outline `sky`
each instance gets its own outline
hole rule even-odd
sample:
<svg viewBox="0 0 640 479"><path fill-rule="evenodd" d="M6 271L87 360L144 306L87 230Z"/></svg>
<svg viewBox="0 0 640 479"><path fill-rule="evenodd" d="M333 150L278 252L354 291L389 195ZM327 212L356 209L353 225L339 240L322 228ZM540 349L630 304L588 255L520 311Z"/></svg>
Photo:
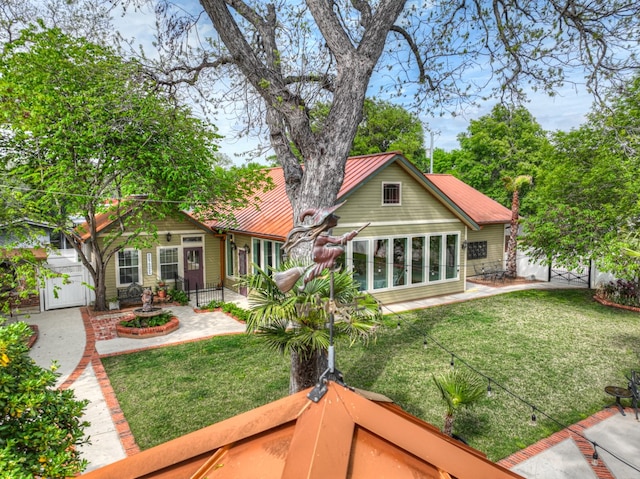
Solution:
<svg viewBox="0 0 640 479"><path fill-rule="evenodd" d="M551 131L567 131L577 127L585 121L585 115L591 110L592 98L585 90L577 90L568 87L553 98L543 93L532 92L529 96L530 102L525 105L544 130ZM429 149L433 131L434 147L450 151L459 147L457 136L466 131L470 121L490 113L497 101L490 101L477 108L468 108L464 111L458 111L453 114L449 113L442 117L433 118L418 114L425 130L425 147ZM242 163L243 154L255 150L259 144L267 145L267 138L246 137L238 138L237 133L242 127L241 121L234 112L233 104L224 108L212 119L223 139L219 141L220 151L238 164ZM114 15L115 26L127 37L135 37L137 41L143 45L148 44L153 40L154 16L152 12L146 11L133 12L129 11L125 17Z"/></svg>

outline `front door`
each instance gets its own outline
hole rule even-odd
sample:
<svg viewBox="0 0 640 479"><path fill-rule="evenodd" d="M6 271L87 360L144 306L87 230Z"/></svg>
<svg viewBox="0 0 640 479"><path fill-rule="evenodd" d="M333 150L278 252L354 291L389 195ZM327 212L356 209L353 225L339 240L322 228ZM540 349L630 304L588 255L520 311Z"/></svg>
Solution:
<svg viewBox="0 0 640 479"><path fill-rule="evenodd" d="M203 288L203 247L190 247L188 248L184 248L183 252L184 256L184 277L189 289L193 290L197 288Z"/></svg>

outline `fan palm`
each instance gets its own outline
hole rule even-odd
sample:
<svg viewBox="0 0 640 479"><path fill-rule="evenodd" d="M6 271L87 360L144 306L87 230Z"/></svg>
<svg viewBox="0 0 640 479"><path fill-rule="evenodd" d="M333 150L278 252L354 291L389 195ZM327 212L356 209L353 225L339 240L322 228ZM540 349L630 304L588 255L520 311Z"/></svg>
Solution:
<svg viewBox="0 0 640 479"><path fill-rule="evenodd" d="M300 290L301 279L290 291L283 292L278 288L271 274L259 268L255 268L256 273L245 278L243 282L250 290L248 299L250 312L247 322L247 331L260 335L271 348L291 357L290 394L316 384L320 376L327 368L327 352L330 342L330 332L327 326L330 319L330 312L334 311L334 338L347 337L352 341L368 341L375 332L375 327L380 317L380 307L373 297L360 291L350 272L343 271L330 273L325 270L324 274L310 281ZM288 262L271 273L283 271L302 265ZM333 281L333 304L330 300L332 277Z"/></svg>
<svg viewBox="0 0 640 479"><path fill-rule="evenodd" d="M480 377L468 370L452 369L433 378L446 404L446 410L444 424L443 433L449 436L453 436L453 425L455 413L461 408L470 406L481 398L485 393L484 385Z"/></svg>
<svg viewBox="0 0 640 479"><path fill-rule="evenodd" d="M505 176L502 180L508 192L512 193L510 232L507 248L507 256L506 273L507 277L514 278L517 276L517 265L516 261L517 249L517 237L519 220L520 200L520 191L527 185L532 185L532 177L529 175L520 175L515 177Z"/></svg>

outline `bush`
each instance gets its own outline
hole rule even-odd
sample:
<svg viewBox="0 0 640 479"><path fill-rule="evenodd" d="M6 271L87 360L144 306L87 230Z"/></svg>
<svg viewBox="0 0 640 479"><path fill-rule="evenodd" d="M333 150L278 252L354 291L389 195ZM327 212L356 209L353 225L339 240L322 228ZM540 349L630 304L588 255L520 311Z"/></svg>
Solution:
<svg viewBox="0 0 640 479"><path fill-rule="evenodd" d="M234 303L226 303L218 300L214 300L209 303L202 308L205 309L220 309L224 312L231 315L240 320L246 322L249 316L250 312L238 306Z"/></svg>
<svg viewBox="0 0 640 479"><path fill-rule="evenodd" d="M186 292L182 290L172 289L168 292L172 300L178 303L183 306L187 305L189 302L189 298Z"/></svg>
<svg viewBox="0 0 640 479"><path fill-rule="evenodd" d="M612 281L599 287L596 294L600 297L611 302L622 305L636 307L640 307L640 285L637 280L630 281L621 279L616 281Z"/></svg>
<svg viewBox="0 0 640 479"><path fill-rule="evenodd" d="M165 324L171 320L174 316L171 311L166 311L161 314L151 317L139 317L137 316L132 319L128 320L121 321L120 324L121 326L134 328L143 328L150 327L161 326Z"/></svg>
<svg viewBox="0 0 640 479"><path fill-rule="evenodd" d="M86 468L88 462L80 457L77 446L87 442L84 438L84 428L90 424L80 419L89 401L76 400L72 390L59 390L54 387L58 376L55 362L50 370L39 367L28 354L27 341L33 331L23 322L4 325L4 320L0 318L0 470L4 477L19 478L31 478L35 477L60 478L75 476Z"/></svg>

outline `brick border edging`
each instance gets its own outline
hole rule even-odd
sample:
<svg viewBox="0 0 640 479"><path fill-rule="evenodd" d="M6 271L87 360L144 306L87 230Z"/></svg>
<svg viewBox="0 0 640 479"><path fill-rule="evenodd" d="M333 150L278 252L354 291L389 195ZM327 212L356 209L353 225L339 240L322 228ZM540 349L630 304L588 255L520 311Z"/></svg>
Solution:
<svg viewBox="0 0 640 479"><path fill-rule="evenodd" d="M612 307L625 310L636 312L640 312L640 308L621 304L615 303L608 300L597 295L594 295L593 299L597 302L605 306Z"/></svg>
<svg viewBox="0 0 640 479"><path fill-rule="evenodd" d="M95 354L91 361L94 372L100 386L103 395L111 418L115 426L121 444L127 457L138 453L141 451L134 438L128 423L121 408L102 363L100 355Z"/></svg>
<svg viewBox="0 0 640 479"><path fill-rule="evenodd" d="M112 420L116 428L120 442L127 456L140 452L140 448L136 444L128 424L121 410L118 402L95 347L95 334L92 326L90 313L86 307L80 309L85 331L86 340L84 353L80 361L72 373L58 388L62 390L68 389L78 378L84 371L89 363L91 363L97 380L106 403Z"/></svg>
<svg viewBox="0 0 640 479"><path fill-rule="evenodd" d="M140 328L134 327L124 326L120 323L116 324L116 334L120 337L134 339L144 339L153 337L164 336L178 329L180 324L178 318L174 316L168 322L161 326L141 327Z"/></svg>
<svg viewBox="0 0 640 479"><path fill-rule="evenodd" d="M584 430L597 424L604 420L610 418L619 412L615 407L614 407L604 409L577 423L535 443L497 462L501 466L511 469L522 462L531 458L567 439L573 439L588 465L592 468L598 479L615 479L615 477L600 458L595 466L591 463L594 450L592 442L584 438Z"/></svg>

